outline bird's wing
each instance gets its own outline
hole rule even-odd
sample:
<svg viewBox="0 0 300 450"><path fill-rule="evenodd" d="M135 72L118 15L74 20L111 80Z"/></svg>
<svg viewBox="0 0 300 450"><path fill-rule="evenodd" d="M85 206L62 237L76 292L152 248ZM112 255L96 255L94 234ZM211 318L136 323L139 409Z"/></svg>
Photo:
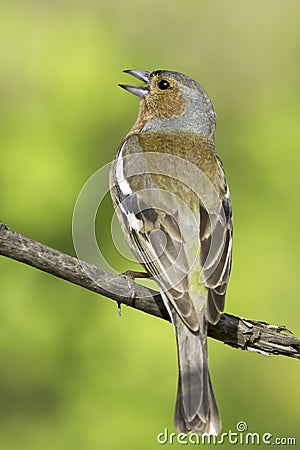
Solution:
<svg viewBox="0 0 300 450"><path fill-rule="evenodd" d="M209 216L206 209L200 204L200 229L201 251L200 256L205 284L208 289L207 312L207 317L210 323L215 324L219 321L221 315L224 310L225 298L231 269L232 253L232 236L233 232L232 213L231 203L229 190L227 185L225 185L223 200L221 204L222 214L219 214L214 217Z"/></svg>
<svg viewBox="0 0 300 450"><path fill-rule="evenodd" d="M189 294L189 276L190 268L185 249L185 245L180 228L176 219L173 214L155 209L145 202L138 193L123 201L122 206L120 210L122 218L121 220L130 236L132 246L139 261L159 284L162 290L167 293L168 298L186 325L193 331L197 331L199 326L198 319L192 300Z"/></svg>
<svg viewBox="0 0 300 450"><path fill-rule="evenodd" d="M138 167L142 174L131 177L125 174L133 173L132 168L128 169L126 159L126 140L114 162L115 167L112 171L111 184L111 190L118 217L128 242L140 263L145 267L147 271L158 283L161 289L166 292L169 300L185 324L193 331L197 331L199 327L199 320L192 300L189 293L190 282L189 278L190 266L190 259L186 251L186 237L182 236L187 233L179 228L182 222L182 206L177 204L176 196L166 198L167 192L156 189L152 190L153 184L150 177L148 177L146 168ZM198 232L196 228L194 237L190 239L198 241ZM132 142L130 150L138 143ZM124 156L123 161L119 160Z"/></svg>

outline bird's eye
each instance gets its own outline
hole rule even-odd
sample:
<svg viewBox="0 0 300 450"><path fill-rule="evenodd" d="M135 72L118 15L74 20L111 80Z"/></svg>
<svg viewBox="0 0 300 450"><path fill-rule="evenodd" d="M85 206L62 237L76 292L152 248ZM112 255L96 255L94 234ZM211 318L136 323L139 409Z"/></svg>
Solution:
<svg viewBox="0 0 300 450"><path fill-rule="evenodd" d="M160 80L159 80L157 85L160 90L166 90L170 88L170 84L167 80L163 79L162 79Z"/></svg>

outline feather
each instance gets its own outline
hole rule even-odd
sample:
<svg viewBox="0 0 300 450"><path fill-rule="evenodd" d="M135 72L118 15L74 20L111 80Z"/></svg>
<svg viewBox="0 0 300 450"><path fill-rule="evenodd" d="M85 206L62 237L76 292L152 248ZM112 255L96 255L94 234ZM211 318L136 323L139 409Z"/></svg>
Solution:
<svg viewBox="0 0 300 450"><path fill-rule="evenodd" d="M209 214L203 204L194 200L195 194L165 178L147 172L147 164L139 158L120 162L117 158L123 158L131 154L142 156L145 149L141 147L141 142L146 145L147 141L133 134L124 143L115 161L116 169L112 167L111 190L119 220L127 240L138 260L159 285L162 297L172 319L177 341L179 370L178 377L178 390L174 420L177 431L187 433L192 431L202 434L218 434L221 429L221 423L212 388L208 368L207 343L207 322L217 323L224 309L225 298L231 265L232 231L231 206L229 192L226 186L215 187L219 193L221 201L220 211ZM216 180L225 180L222 167L214 151L214 147L208 146L205 150L205 161L215 161L218 170ZM166 148L160 135L161 151L169 152L187 144L183 138L177 145L168 137ZM187 200L192 209L188 216L178 199ZM177 200L160 194L159 188L176 194ZM157 142L154 138L152 133L151 142ZM139 174L134 176L135 171Z"/></svg>

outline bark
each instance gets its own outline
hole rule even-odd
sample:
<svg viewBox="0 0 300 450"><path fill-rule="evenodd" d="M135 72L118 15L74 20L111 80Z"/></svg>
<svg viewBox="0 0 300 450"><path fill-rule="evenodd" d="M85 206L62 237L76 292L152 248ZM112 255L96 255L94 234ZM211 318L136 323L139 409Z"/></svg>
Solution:
<svg viewBox="0 0 300 450"><path fill-rule="evenodd" d="M78 259L30 239L10 229L0 221L0 255L7 257L26 264L111 299L116 301L119 305L123 304L160 318L171 321L158 292L139 285L123 275L114 275ZM245 319L224 313L216 326L209 326L208 335L213 338L238 349L258 352L267 355L282 355L300 359L300 342L285 326L273 325L263 322Z"/></svg>

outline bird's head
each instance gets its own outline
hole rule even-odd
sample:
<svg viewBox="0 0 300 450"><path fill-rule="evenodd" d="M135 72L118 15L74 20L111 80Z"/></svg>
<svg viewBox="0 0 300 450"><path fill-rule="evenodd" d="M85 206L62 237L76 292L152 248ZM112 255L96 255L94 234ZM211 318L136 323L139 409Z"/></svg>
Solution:
<svg viewBox="0 0 300 450"><path fill-rule="evenodd" d="M213 138L215 129L215 115L213 107L208 95L202 86L189 77L177 72L165 70L157 70L150 72L135 70L125 70L124 72L129 74L144 82L144 85L138 86L124 84L120 84L121 87L137 96L141 98L140 110L138 118L133 131L172 131L176 130L196 132L201 134L208 138Z"/></svg>

